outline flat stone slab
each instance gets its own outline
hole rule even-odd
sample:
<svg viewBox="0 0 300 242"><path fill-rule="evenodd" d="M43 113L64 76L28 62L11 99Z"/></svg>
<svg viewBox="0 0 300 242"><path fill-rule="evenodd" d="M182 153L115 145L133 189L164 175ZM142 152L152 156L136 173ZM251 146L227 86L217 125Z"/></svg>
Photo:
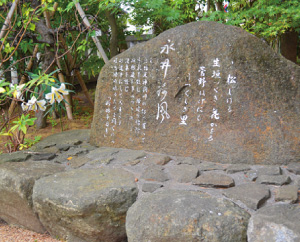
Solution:
<svg viewBox="0 0 300 242"><path fill-rule="evenodd" d="M170 180L169 179L168 175L167 175L162 167L157 165L153 165L148 167L147 167L143 173L142 172L141 178L149 181L153 181L164 182L168 180Z"/></svg>
<svg viewBox="0 0 300 242"><path fill-rule="evenodd" d="M197 191L162 190L158 192L143 196L128 210L126 218L126 230L128 238L128 242L144 242L153 241L157 242L192 241L202 241L206 242L217 241L246 242L246 232L249 214L228 200L211 197L210 195Z"/></svg>
<svg viewBox="0 0 300 242"><path fill-rule="evenodd" d="M287 185L289 186L284 186L280 187L275 190L275 201L281 201L285 202L294 203L298 200L298 186L294 185Z"/></svg>
<svg viewBox="0 0 300 242"><path fill-rule="evenodd" d="M0 155L0 164L8 162L20 162L28 160L31 156L31 155L22 151L17 151L19 152L8 153L4 153Z"/></svg>
<svg viewBox="0 0 300 242"><path fill-rule="evenodd" d="M298 205L277 204L259 209L254 215L250 218L247 232L248 242L296 242L300 241L300 206Z"/></svg>
<svg viewBox="0 0 300 242"><path fill-rule="evenodd" d="M218 173L214 173L210 172L211 173L205 173L193 180L193 184L196 185L204 187L223 188L228 188L234 186L235 184L234 180L230 176Z"/></svg>
<svg viewBox="0 0 300 242"><path fill-rule="evenodd" d="M300 175L300 163L290 163L292 164L288 164L287 169L289 171L297 175Z"/></svg>
<svg viewBox="0 0 300 242"><path fill-rule="evenodd" d="M207 171L220 170L224 170L227 168L222 164L218 164L211 162L203 162L198 165L199 169L199 171Z"/></svg>
<svg viewBox="0 0 300 242"><path fill-rule="evenodd" d="M92 169L78 169L65 172L43 178L37 181L33 190L33 198L34 208L45 228L49 231L52 236L65 239L72 238L77 238L87 242L96 242L100 241L107 242L113 242L126 241L125 222L126 213L129 207L135 202L138 192L133 175L123 169L97 168Z"/></svg>
<svg viewBox="0 0 300 242"><path fill-rule="evenodd" d="M247 171L251 169L249 165L241 164L233 164L229 166L228 166L226 170L228 174L231 174L239 172Z"/></svg>
<svg viewBox="0 0 300 242"><path fill-rule="evenodd" d="M198 165L202 163L203 161L200 160L195 158L189 157L177 157L177 159L176 160L178 165L182 164L193 165Z"/></svg>
<svg viewBox="0 0 300 242"><path fill-rule="evenodd" d="M234 200L235 201L240 201L245 204L248 208L255 210L261 207L268 198L270 198L270 192L269 188L265 185L256 184L252 183L246 183L248 184L243 184L235 187L224 190L223 194L227 197Z"/></svg>
<svg viewBox="0 0 300 242"><path fill-rule="evenodd" d="M64 171L64 167L56 164L51 164L47 162L34 162L29 161L23 162L14 163L8 162L4 164L0 165L0 217L8 223L24 227L33 231L41 233L45 232L44 228L33 210L32 199L32 193L33 187L37 180L43 177L56 173Z"/></svg>
<svg viewBox="0 0 300 242"><path fill-rule="evenodd" d="M145 192L151 192L151 193L162 187L163 187L163 185L159 183L144 183L142 187L142 191Z"/></svg>
<svg viewBox="0 0 300 242"><path fill-rule="evenodd" d="M299 191L300 189L300 177L298 177L295 181L295 185L298 185Z"/></svg>
<svg viewBox="0 0 300 242"><path fill-rule="evenodd" d="M69 162L69 159L80 156L87 154L89 151L87 149L78 147L70 147L70 149L69 149L59 156L57 156L54 160L54 162L59 163L64 163Z"/></svg>
<svg viewBox="0 0 300 242"><path fill-rule="evenodd" d="M267 166L265 167L259 168L257 171L259 175L281 175L282 173L282 171L280 167L278 166Z"/></svg>
<svg viewBox="0 0 300 242"><path fill-rule="evenodd" d="M289 176L285 175L259 175L256 181L258 183L270 185L277 185L281 186L287 184L289 184L291 182L291 178Z"/></svg>
<svg viewBox="0 0 300 242"><path fill-rule="evenodd" d="M85 141L88 141L90 136L90 130L88 129L81 129L79 130L71 130L60 133L55 134L47 137L33 146L32 148L31 146L31 150L35 151L39 151L45 148L53 147L54 146L59 147L68 145L69 147L78 145Z"/></svg>
<svg viewBox="0 0 300 242"><path fill-rule="evenodd" d="M78 168L86 164L92 160L86 156L80 156L78 157L71 157L73 158L68 161L70 162L68 162L70 167L73 168Z"/></svg>
<svg viewBox="0 0 300 242"><path fill-rule="evenodd" d="M103 147L95 149L87 154L87 157L94 161L92 164L108 164L111 162L122 164L128 164L133 161L139 160L145 158L147 154L142 150L136 150L122 149L106 147Z"/></svg>
<svg viewBox="0 0 300 242"><path fill-rule="evenodd" d="M245 172L245 176L248 180L253 181L255 181L256 180L258 176L258 172L254 170L250 170L250 171Z"/></svg>
<svg viewBox="0 0 300 242"><path fill-rule="evenodd" d="M54 153L36 153L38 154L33 154L32 156L32 160L37 161L47 160L51 160L55 158L56 156L56 154Z"/></svg>
<svg viewBox="0 0 300 242"><path fill-rule="evenodd" d="M143 164L148 165L166 165L171 159L171 157L167 155L163 155L155 154L153 155L149 155L144 159L143 160Z"/></svg>
<svg viewBox="0 0 300 242"><path fill-rule="evenodd" d="M183 183L188 183L190 182L198 176L199 172L197 167L192 165L187 165L183 164L181 165L177 165L173 166L168 169L169 171L170 177L178 182Z"/></svg>

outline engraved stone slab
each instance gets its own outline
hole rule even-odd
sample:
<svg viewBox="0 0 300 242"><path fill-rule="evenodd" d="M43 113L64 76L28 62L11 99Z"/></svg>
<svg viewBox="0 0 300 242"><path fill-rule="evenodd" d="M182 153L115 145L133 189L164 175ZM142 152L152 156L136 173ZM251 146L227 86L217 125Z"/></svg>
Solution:
<svg viewBox="0 0 300 242"><path fill-rule="evenodd" d="M300 138L299 134L300 122L300 68L277 54L265 43L256 37L237 27L223 25L218 23L201 21L177 27L166 31L154 39L135 46L110 60L101 71L96 92L96 100L90 142L95 145L139 149L181 156L188 156L214 162L253 164L282 164L299 161L300 155Z"/></svg>

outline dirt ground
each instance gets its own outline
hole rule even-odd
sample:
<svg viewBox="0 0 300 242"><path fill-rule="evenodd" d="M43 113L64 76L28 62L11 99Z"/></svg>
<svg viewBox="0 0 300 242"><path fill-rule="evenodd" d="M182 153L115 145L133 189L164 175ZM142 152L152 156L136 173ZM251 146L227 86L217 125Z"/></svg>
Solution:
<svg viewBox="0 0 300 242"><path fill-rule="evenodd" d="M0 242L56 242L60 241L62 242L64 240L57 240L51 237L48 233L42 234L37 233L17 227L7 225L4 221L0 220Z"/></svg>

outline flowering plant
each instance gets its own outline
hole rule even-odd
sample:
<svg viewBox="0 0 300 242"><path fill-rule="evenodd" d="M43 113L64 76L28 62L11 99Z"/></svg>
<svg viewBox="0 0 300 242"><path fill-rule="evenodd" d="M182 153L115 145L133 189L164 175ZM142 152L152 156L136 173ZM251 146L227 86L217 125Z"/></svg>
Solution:
<svg viewBox="0 0 300 242"><path fill-rule="evenodd" d="M8 149L9 152L18 150L23 147L25 136L29 127L33 125L36 118L31 118L28 113L31 111L35 112L46 111L45 115L57 110L61 113L62 109L65 109L63 103L66 102L64 96L65 95L69 94L70 90L66 89L66 83L60 83L53 75L56 71L49 74L39 74L27 73L31 79L25 84L13 85L0 79L0 106L6 103L10 100L17 102L21 102L22 113L20 117L16 120L3 110L2 111L3 123L0 127L0 135L8 137L10 141Z"/></svg>

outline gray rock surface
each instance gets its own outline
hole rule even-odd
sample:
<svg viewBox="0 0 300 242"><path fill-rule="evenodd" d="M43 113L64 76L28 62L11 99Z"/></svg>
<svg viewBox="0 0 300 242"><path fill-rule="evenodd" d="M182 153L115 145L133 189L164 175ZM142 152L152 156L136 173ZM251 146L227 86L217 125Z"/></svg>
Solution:
<svg viewBox="0 0 300 242"><path fill-rule="evenodd" d="M70 149L69 149L65 152L59 156L57 156L54 160L54 162L59 163L61 163L68 162L70 158L77 157L84 155L88 153L88 150L84 148L78 147L70 147Z"/></svg>
<svg viewBox="0 0 300 242"><path fill-rule="evenodd" d="M296 163L292 163L287 166L287 170L298 175L300 175L300 162Z"/></svg>
<svg viewBox="0 0 300 242"><path fill-rule="evenodd" d="M294 205L278 204L271 206L262 208L257 211L250 219L247 233L248 241L251 242L300 242L300 205Z"/></svg>
<svg viewBox="0 0 300 242"><path fill-rule="evenodd" d="M152 166L147 167L143 173L142 172L141 178L149 181L153 181L164 182L168 180L170 180L169 179L168 175L164 172L164 168L163 168L160 166L156 165L152 165Z"/></svg>
<svg viewBox="0 0 300 242"><path fill-rule="evenodd" d="M227 168L224 165L211 162L201 162L203 163L199 164L199 170L202 171L207 171L220 170L224 170Z"/></svg>
<svg viewBox="0 0 300 242"><path fill-rule="evenodd" d="M245 177L251 181L255 181L256 180L258 176L258 172L253 170L251 170L246 172L245 173Z"/></svg>
<svg viewBox="0 0 300 242"><path fill-rule="evenodd" d="M223 194L229 198L234 200L235 201L240 201L245 204L248 208L255 210L261 207L264 203L270 196L270 192L268 187L265 185L256 184L252 183L246 183L248 184L243 184L235 187L224 190Z"/></svg>
<svg viewBox="0 0 300 242"><path fill-rule="evenodd" d="M202 161L200 160L195 158L189 157L177 157L176 161L178 165L183 164L194 165L198 165L204 161Z"/></svg>
<svg viewBox="0 0 300 242"><path fill-rule="evenodd" d="M0 159L0 164L7 162L20 162L28 160L31 156L31 155L22 151L18 151L20 152L7 153L1 154Z"/></svg>
<svg viewBox="0 0 300 242"><path fill-rule="evenodd" d="M35 161L47 160L51 160L55 158L56 156L56 154L54 153L46 153L42 152L44 153L40 153L34 154L32 155L32 159Z"/></svg>
<svg viewBox="0 0 300 242"><path fill-rule="evenodd" d="M69 164L71 168L78 168L86 164L92 160L86 156L80 156L78 157L73 157L71 158L73 159L69 160Z"/></svg>
<svg viewBox="0 0 300 242"><path fill-rule="evenodd" d="M287 184L289 184L291 181L290 177L286 175L259 175L256 181L258 183L272 185L277 185L281 186Z"/></svg>
<svg viewBox="0 0 300 242"><path fill-rule="evenodd" d="M181 165L173 166L168 169L170 174L171 178L181 183L188 183L190 182L197 177L199 172L197 167L193 165L187 165L183 164Z"/></svg>
<svg viewBox="0 0 300 242"><path fill-rule="evenodd" d="M247 241L246 237L246 233L249 214L231 202L224 199L211 197L210 195L196 191L187 191L163 190L140 198L127 212L126 223L126 230L128 238L128 242L146 242L150 241L161 242L171 242L178 241L182 242L203 241L212 242L216 241L233 242L240 242Z"/></svg>
<svg viewBox="0 0 300 242"><path fill-rule="evenodd" d="M143 192L149 192L151 193L162 187L163 187L163 185L159 183L149 183L147 182L143 184L142 189Z"/></svg>
<svg viewBox="0 0 300 242"><path fill-rule="evenodd" d="M78 145L85 141L88 141L90 136L90 130L88 129L83 129L79 130L73 130L67 131L60 133L55 134L47 137L33 146L32 148L31 146L31 150L35 151L42 150L42 149L56 146L57 147L63 147L67 146L69 147Z"/></svg>
<svg viewBox="0 0 300 242"><path fill-rule="evenodd" d="M93 164L106 164L111 162L116 163L123 164L127 163L127 164L133 161L136 161L145 158L146 154L145 151L141 150L135 150L121 149L106 147L101 147L92 151L87 154L87 157L94 161Z"/></svg>
<svg viewBox="0 0 300 242"><path fill-rule="evenodd" d="M37 181L33 190L33 200L34 208L44 226L50 233L54 237L67 239L69 237L77 237L87 242L91 242L104 241L102 242L126 241L125 222L126 213L129 207L135 202L138 191L133 176L129 173L121 169L100 168L94 169L79 169L61 173L43 178Z"/></svg>
<svg viewBox="0 0 300 242"><path fill-rule="evenodd" d="M216 210L209 210L209 216L202 211L194 214L189 210L185 213L184 209L195 206L199 209L207 206L202 206L198 199L194 199L194 195L190 195L191 190L198 194L209 193L209 202L218 211L221 199L230 200L244 210L252 214L257 210L278 204L295 202L300 178L296 170L288 170L288 166L277 166L251 165L251 170L243 171L248 165L214 163L190 157L179 157L139 150L132 150L106 147L96 148L88 143L86 136L78 136L72 135L61 144L62 135L58 135L56 139L50 139L49 144L44 143L41 150L36 153L52 153L56 155L56 159L35 161L33 156L17 159L11 154L4 164L0 164L0 219L4 218L9 224L15 224L40 232L47 230L55 237L63 237L69 242L118 241L127 241L124 227L126 211L136 199L141 199L150 192L154 194L171 191L169 195L161 209L169 205L183 215L182 221L187 221L188 227L185 222L177 224L177 220L169 219L174 215L162 217L163 221L153 225L151 218L149 224L157 229L161 222L167 229L158 231L165 231L173 233L175 227L181 232L174 241L214 241L213 237L220 224L226 225L227 219L214 222L218 226L212 227L197 221L215 214ZM292 186L265 185L250 182L258 176L270 176L274 179L290 176ZM201 169L201 175L197 179L206 178L206 185L193 185L189 180L198 173ZM32 195L33 185L36 192L37 201L33 207ZM281 229L280 224L279 231L291 234L286 228ZM170 237L163 237L161 241L172 241ZM216 239L215 241L224 241L228 238L226 233L223 239ZM237 187L228 188L234 180ZM178 193L187 198L178 200ZM205 233L209 234L208 239L200 237ZM61 160L63 164L54 164L57 159ZM144 212L155 207L145 207ZM0 161L7 156L0 154ZM172 231L168 230L167 225L171 225ZM173 194L173 190L179 190L177 194ZM65 168L68 172L61 173ZM185 229L180 230L181 224ZM279 225L270 225L274 228ZM142 231L148 228L143 226ZM186 213L188 218L183 218Z"/></svg>
<svg viewBox="0 0 300 242"><path fill-rule="evenodd" d="M166 155L160 155L156 154L154 155L150 155L145 159L143 160L143 164L148 165L166 165L171 159L171 157Z"/></svg>
<svg viewBox="0 0 300 242"><path fill-rule="evenodd" d="M287 186L283 186L276 189L275 190L275 201L281 201L285 202L294 203L298 200L298 186L294 185L289 185Z"/></svg>
<svg viewBox="0 0 300 242"><path fill-rule="evenodd" d="M233 164L229 166L228 166L226 170L228 174L231 174L244 171L247 171L251 169L249 165L241 164Z"/></svg>
<svg viewBox="0 0 300 242"><path fill-rule="evenodd" d="M282 171L280 167L278 166L264 166L266 167L259 168L257 171L259 175L281 175L282 173Z"/></svg>
<svg viewBox="0 0 300 242"><path fill-rule="evenodd" d="M33 210L32 201L32 193L33 187L36 181L41 178L64 170L63 166L51 164L47 162L27 162L7 163L0 165L0 217L8 223L17 225L41 233L45 232L44 228Z"/></svg>
<svg viewBox="0 0 300 242"><path fill-rule="evenodd" d="M235 185L234 179L227 175L213 172L208 173L202 174L200 176L193 180L193 184L205 187L225 188L231 187Z"/></svg>

